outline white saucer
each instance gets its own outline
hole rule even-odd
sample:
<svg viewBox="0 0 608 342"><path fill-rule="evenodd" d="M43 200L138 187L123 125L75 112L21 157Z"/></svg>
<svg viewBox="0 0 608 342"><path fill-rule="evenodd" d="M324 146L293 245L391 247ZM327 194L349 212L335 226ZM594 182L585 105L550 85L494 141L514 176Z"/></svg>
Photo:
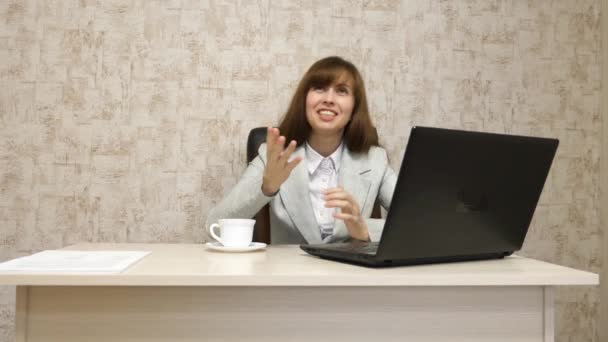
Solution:
<svg viewBox="0 0 608 342"><path fill-rule="evenodd" d="M212 250L224 252L249 252L258 250L263 249L267 246L265 243L253 242L247 247L226 247L222 245L218 242L208 242L204 245L208 248Z"/></svg>

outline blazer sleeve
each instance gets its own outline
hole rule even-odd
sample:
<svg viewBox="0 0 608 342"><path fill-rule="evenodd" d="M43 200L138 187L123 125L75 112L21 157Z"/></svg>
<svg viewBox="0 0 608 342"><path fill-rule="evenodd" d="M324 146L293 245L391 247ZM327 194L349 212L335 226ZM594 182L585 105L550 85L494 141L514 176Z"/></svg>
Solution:
<svg viewBox="0 0 608 342"><path fill-rule="evenodd" d="M238 182L230 192L214 207L208 212L207 219L205 223L205 230L208 235L210 225L223 218L253 218L256 213L265 205L271 201L272 197L265 196L261 190L263 174L265 166L266 147L263 143L258 151L258 155L248 166Z"/></svg>
<svg viewBox="0 0 608 342"><path fill-rule="evenodd" d="M397 177L395 173L388 163L387 161L379 188L377 200L380 205L387 210L389 210L396 184ZM366 221L371 242L372 241L379 241L385 224L385 219L379 219L367 218Z"/></svg>
<svg viewBox="0 0 608 342"><path fill-rule="evenodd" d="M389 209L392 201L393 195L395 189L397 178L396 174L392 168L387 164L378 194L378 203L387 210Z"/></svg>

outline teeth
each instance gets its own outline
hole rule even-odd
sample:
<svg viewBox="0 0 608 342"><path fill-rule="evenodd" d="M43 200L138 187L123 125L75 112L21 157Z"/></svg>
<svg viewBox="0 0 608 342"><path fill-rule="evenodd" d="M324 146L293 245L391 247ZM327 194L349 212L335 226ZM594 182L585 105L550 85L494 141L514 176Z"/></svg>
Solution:
<svg viewBox="0 0 608 342"><path fill-rule="evenodd" d="M319 112L320 115L333 116L334 116L337 114L331 111L325 110L323 110Z"/></svg>

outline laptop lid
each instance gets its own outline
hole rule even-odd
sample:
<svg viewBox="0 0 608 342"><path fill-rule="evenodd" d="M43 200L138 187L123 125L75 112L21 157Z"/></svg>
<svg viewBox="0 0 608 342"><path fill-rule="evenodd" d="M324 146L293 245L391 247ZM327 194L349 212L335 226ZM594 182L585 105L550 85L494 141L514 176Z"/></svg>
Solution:
<svg viewBox="0 0 608 342"><path fill-rule="evenodd" d="M552 139L423 127L413 127L411 131L383 232L376 256L377 260L427 259L497 254L508 254L521 249L558 145L558 140Z"/></svg>

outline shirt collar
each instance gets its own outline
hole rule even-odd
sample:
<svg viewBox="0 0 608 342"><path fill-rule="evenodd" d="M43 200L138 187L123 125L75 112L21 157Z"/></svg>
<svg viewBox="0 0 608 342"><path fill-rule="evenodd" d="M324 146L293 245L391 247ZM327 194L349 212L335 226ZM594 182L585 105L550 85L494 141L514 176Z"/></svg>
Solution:
<svg viewBox="0 0 608 342"><path fill-rule="evenodd" d="M305 154L309 174L313 174L316 171L323 159L326 159L316 151L306 142ZM340 171L339 170L343 149L343 143L341 142L337 149L328 157L332 160L336 172Z"/></svg>

